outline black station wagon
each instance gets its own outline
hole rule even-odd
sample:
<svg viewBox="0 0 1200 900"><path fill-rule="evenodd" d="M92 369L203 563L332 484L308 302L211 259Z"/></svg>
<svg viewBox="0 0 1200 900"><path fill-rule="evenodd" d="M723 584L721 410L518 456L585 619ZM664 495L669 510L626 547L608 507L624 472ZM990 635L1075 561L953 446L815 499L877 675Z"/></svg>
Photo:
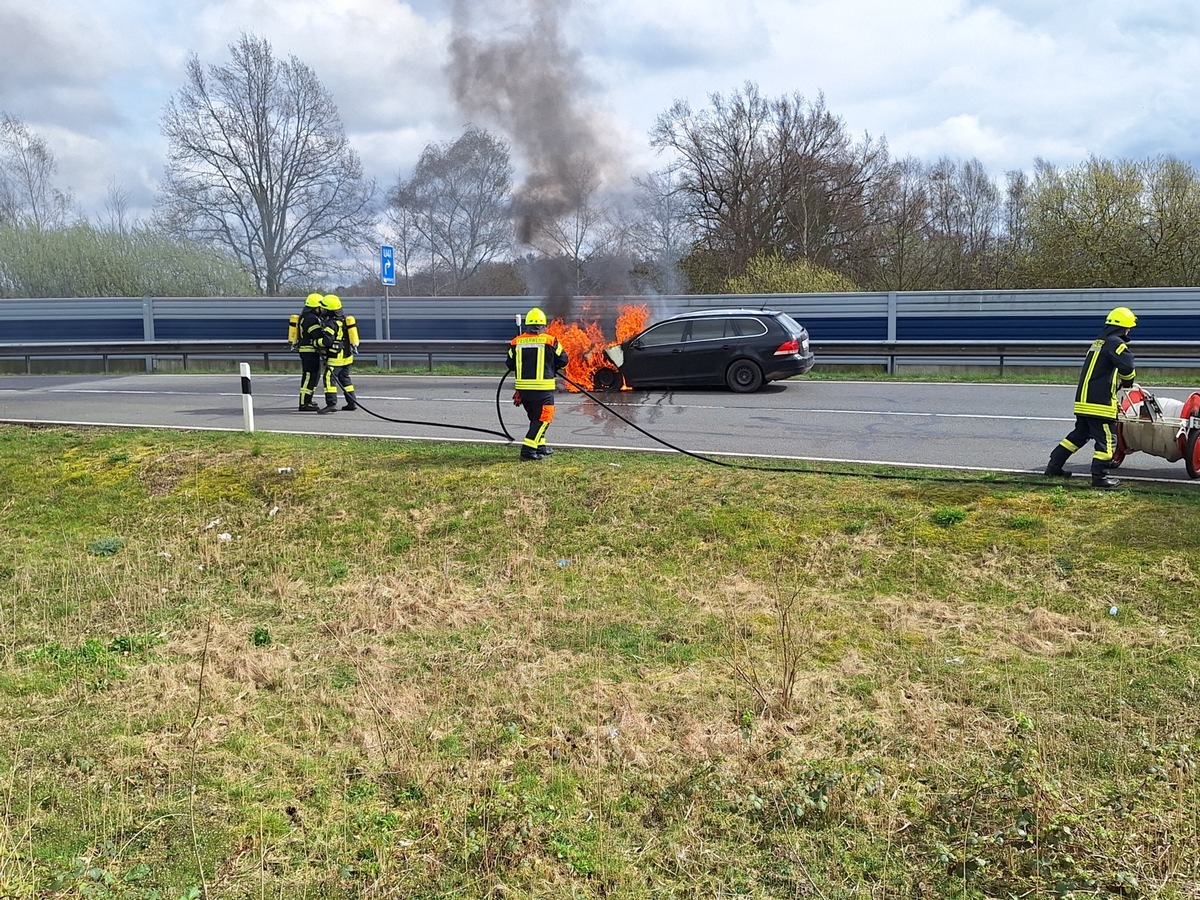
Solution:
<svg viewBox="0 0 1200 900"><path fill-rule="evenodd" d="M815 364L807 330L786 313L762 309L714 309L683 313L653 324L634 337L606 349L605 353L618 369L627 386L635 389L660 387L724 385L734 392L747 393L758 390L766 383L808 373Z"/></svg>

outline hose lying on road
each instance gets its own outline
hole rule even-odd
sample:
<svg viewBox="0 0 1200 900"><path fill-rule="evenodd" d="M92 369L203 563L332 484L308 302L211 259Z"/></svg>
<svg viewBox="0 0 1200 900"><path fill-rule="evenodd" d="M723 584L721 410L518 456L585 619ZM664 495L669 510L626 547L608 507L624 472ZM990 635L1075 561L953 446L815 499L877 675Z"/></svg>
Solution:
<svg viewBox="0 0 1200 900"><path fill-rule="evenodd" d="M500 395L507 373L497 385L496 400L497 414L502 431L471 426L429 421L399 419L386 416L372 410L356 397L355 404L369 415L381 420L399 424L438 427L469 431L502 437L511 442L515 440L508 431L500 414Z"/></svg>
<svg viewBox="0 0 1200 900"><path fill-rule="evenodd" d="M1064 487L1060 479L1043 482L1037 474L1000 476L992 472L975 476L960 476L925 474L919 475L901 472L876 472L854 471L747 463L717 458L682 448L663 439L635 423L581 385L560 373L560 377L607 412L630 427L666 448L703 462L728 468L775 473L817 475L964 484L1016 484L1025 486ZM381 420L401 424L456 429L502 437L511 443L516 440L506 427L502 414L501 394L510 373L506 371L497 384L495 404L500 430L436 422L392 418L373 411L356 398L356 404L370 415ZM1086 487L1089 479L1081 478L1079 484Z"/></svg>

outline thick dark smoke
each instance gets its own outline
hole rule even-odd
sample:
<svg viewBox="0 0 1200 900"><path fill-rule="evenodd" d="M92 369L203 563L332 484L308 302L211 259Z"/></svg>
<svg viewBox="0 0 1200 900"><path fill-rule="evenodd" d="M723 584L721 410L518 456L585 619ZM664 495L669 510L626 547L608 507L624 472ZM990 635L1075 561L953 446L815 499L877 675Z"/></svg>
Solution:
<svg viewBox="0 0 1200 900"><path fill-rule="evenodd" d="M584 102L591 85L581 71L579 52L569 46L562 33L562 22L572 0L453 0L450 77L457 104L469 116L484 119L503 133L529 171L514 194L513 215L517 240L537 249L543 225L581 208L580 180L592 177L602 184L617 169L616 154L608 149L609 135L600 128L601 117ZM551 305L566 301L566 272L561 271L544 290ZM547 312L565 315L565 308Z"/></svg>

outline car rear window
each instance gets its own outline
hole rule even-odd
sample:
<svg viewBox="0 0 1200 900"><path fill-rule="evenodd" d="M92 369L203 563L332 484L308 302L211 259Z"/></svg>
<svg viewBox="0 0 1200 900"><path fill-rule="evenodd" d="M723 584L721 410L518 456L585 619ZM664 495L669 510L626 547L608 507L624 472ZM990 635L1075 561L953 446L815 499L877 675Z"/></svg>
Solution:
<svg viewBox="0 0 1200 900"><path fill-rule="evenodd" d="M795 320L789 315L785 313L781 313L778 318L783 327L793 336L798 337L806 333L804 328Z"/></svg>

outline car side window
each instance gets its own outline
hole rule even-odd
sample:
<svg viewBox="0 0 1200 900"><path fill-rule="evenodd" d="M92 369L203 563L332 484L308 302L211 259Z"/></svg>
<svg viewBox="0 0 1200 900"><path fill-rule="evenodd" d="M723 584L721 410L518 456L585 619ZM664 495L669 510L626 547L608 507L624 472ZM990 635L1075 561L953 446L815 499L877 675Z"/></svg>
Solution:
<svg viewBox="0 0 1200 900"><path fill-rule="evenodd" d="M692 342L708 340L720 340L726 336L726 320L719 318L710 318L706 319L696 319L692 321L690 340Z"/></svg>
<svg viewBox="0 0 1200 900"><path fill-rule="evenodd" d="M738 335L745 337L753 337L763 335L767 333L767 329L761 320L754 318L746 317L733 319L731 323L734 327Z"/></svg>
<svg viewBox="0 0 1200 900"><path fill-rule="evenodd" d="M668 322L650 328L636 339L644 347L658 346L682 342L684 330L688 323L684 321Z"/></svg>

